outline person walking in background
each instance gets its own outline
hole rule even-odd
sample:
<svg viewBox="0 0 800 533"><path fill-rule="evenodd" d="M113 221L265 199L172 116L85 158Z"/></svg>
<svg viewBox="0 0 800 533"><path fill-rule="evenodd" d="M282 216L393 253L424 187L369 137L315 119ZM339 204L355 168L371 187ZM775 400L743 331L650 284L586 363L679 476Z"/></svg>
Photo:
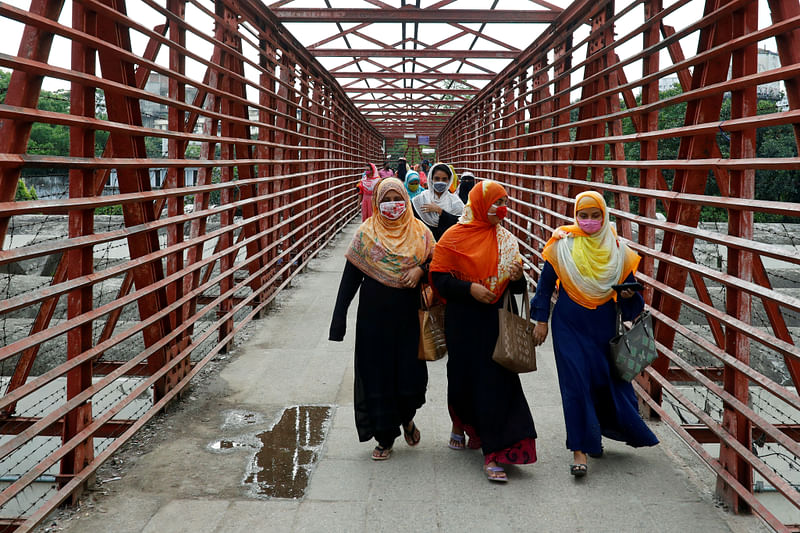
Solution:
<svg viewBox="0 0 800 533"><path fill-rule="evenodd" d="M457 224L446 231L436 246L430 269L433 283L440 295L447 300L445 315L445 334L448 352L447 370L448 384L448 404L453 425L449 446L458 450L464 449L466 431L474 448L480 443L484 457L484 471L490 481L505 482L508 476L500 464L528 464L536 461L536 433L532 416L518 375L495 362L492 358L499 332L498 311L506 291L518 294L524 291L526 281L523 275L522 260L516 238L499 224L506 214L507 193L498 182L487 180L473 188L463 215Z"/></svg>
<svg viewBox="0 0 800 533"><path fill-rule="evenodd" d="M452 164L446 164L451 171L452 176L453 176L448 188L448 191L456 195L458 190L459 183L459 179L454 167Z"/></svg>
<svg viewBox="0 0 800 533"><path fill-rule="evenodd" d="M367 220L372 214L372 201L374 189L378 182L382 179L379 174L375 165L369 162L367 170L363 175L357 186L358 188L361 207L362 222Z"/></svg>
<svg viewBox="0 0 800 533"><path fill-rule="evenodd" d="M401 426L407 445L414 446L420 442L420 433L414 422L415 412L424 404L427 381L427 363L418 359L420 290L419 281L426 273L434 249L434 240L430 231L412 215L409 199L403 184L397 178L386 178L379 183L373 197L373 209L377 212L359 227L348 250L330 327L329 340L342 342L346 331L347 310L357 291L359 296L355 335L354 390L354 406L356 426L361 443L376 438L378 445L373 449L372 460L386 460L391 455L395 438L400 435Z"/></svg>
<svg viewBox="0 0 800 533"><path fill-rule="evenodd" d="M653 446L659 441L642 419L638 411L638 404L632 385L613 376L608 357L610 340L616 333L615 292L611 285L635 281L633 275L638 265L640 257L619 239L609 220L608 209L601 194L590 191L579 194L575 201L575 224L558 228L546 244L542 254L545 261L531 305L535 325L534 334L536 342L541 344L547 337L551 295L559 282L558 298L552 312L553 343L566 428L566 447L574 452L570 473L578 477L586 475L588 468L586 455L601 457L603 452L601 436L625 442L632 447ZM624 320L631 320L641 312L644 304L641 295L631 290L622 290L620 302Z"/></svg>
<svg viewBox="0 0 800 533"><path fill-rule="evenodd" d="M410 198L413 202L414 197L415 197L423 192L423 190L420 185L420 178L418 172L414 170L407 172L405 186Z"/></svg>
<svg viewBox="0 0 800 533"><path fill-rule="evenodd" d="M396 172L396 177L402 182L400 183L405 183L405 179L408 168L406 160L403 156L398 161L397 171Z"/></svg>
<svg viewBox="0 0 800 533"><path fill-rule="evenodd" d="M443 163L438 163L430 169L430 188L414 198L412 203L415 215L423 221L433 233L437 241L447 229L457 223L464 210L464 204L459 197L448 190L452 183L456 179L455 174L449 166Z"/></svg>
<svg viewBox="0 0 800 533"><path fill-rule="evenodd" d="M388 161L384 163L383 168L378 171L378 173L382 179L383 178L394 177L394 172L390 167L390 162Z"/></svg>
<svg viewBox="0 0 800 533"><path fill-rule="evenodd" d="M461 179L459 184L457 193L462 202L466 204L468 201L469 193L475 184L475 177L470 171L466 171L461 175Z"/></svg>
<svg viewBox="0 0 800 533"><path fill-rule="evenodd" d="M420 168L419 172L421 181L421 186L424 188L428 188L428 175L430 167L430 163L427 159L423 159L420 164Z"/></svg>

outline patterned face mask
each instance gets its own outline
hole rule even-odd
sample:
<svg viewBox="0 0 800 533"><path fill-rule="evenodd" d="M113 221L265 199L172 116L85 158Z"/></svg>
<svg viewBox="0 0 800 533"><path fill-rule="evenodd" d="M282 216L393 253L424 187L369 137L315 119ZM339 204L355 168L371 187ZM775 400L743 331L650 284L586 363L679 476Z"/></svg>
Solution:
<svg viewBox="0 0 800 533"><path fill-rule="evenodd" d="M406 207L405 201L394 201L382 202L379 204L379 208L382 215L386 218L390 220L395 220L401 217L405 211Z"/></svg>
<svg viewBox="0 0 800 533"><path fill-rule="evenodd" d="M445 182L434 182L433 184L433 188L436 193L440 193L440 194L447 190L448 186L449 188L449 183Z"/></svg>

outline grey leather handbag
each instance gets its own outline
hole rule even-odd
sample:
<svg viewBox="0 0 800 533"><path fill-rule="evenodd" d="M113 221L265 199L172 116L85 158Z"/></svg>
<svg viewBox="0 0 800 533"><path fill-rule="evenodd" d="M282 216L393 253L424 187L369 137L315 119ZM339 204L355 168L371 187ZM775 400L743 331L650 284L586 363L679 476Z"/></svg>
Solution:
<svg viewBox="0 0 800 533"><path fill-rule="evenodd" d="M610 340L610 352L611 362L620 380L631 381L658 357L653 331L653 320L649 311L645 310L635 319L629 329L623 324L621 309L618 303L616 317L617 335Z"/></svg>

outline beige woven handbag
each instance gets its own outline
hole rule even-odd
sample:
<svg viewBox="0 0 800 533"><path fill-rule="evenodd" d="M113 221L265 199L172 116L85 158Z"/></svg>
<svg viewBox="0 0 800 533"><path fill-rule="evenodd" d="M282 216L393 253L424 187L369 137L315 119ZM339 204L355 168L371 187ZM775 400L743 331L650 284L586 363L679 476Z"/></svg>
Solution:
<svg viewBox="0 0 800 533"><path fill-rule="evenodd" d="M432 291L424 289L421 292L421 309L419 310L420 336L418 351L418 359L426 361L436 361L446 356L447 350L444 329L444 321L445 305L440 303L433 303Z"/></svg>
<svg viewBox="0 0 800 533"><path fill-rule="evenodd" d="M535 326L530 317L530 303L526 284L523 300L524 304L525 316L519 316L512 312L510 292L506 292L503 302L503 306L498 310L499 324L499 333L494 352L492 357L495 362L516 373L525 373L537 370L536 363L535 344L533 332Z"/></svg>

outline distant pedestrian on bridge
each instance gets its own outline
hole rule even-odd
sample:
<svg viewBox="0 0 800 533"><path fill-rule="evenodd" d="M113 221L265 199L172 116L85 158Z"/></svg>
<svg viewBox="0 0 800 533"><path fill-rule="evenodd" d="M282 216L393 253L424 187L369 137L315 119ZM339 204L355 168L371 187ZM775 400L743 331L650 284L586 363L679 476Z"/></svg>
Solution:
<svg viewBox="0 0 800 533"><path fill-rule="evenodd" d="M436 246L430 269L435 287L446 300L445 331L448 353L447 371L448 383L448 402L453 426L449 447L459 450L465 449L465 432L470 436L470 448L481 447L484 455L484 471L490 481L506 482L508 476L500 464L528 464L536 461L535 426L518 375L493 361L492 357L499 333L498 311L506 291L517 294L524 292L526 280L523 275L522 260L516 238L499 224L506 214L507 193L498 182L486 180L473 188L463 215L457 224L446 231Z"/></svg>
<svg viewBox="0 0 800 533"><path fill-rule="evenodd" d="M430 163L428 159L423 159L420 164L420 168L419 172L421 180L421 184L423 188L428 188L428 176L430 168Z"/></svg>
<svg viewBox="0 0 800 533"><path fill-rule="evenodd" d="M367 220L373 214L373 191L378 182L382 179L379 174L375 165L370 162L367 168L357 186L361 205L362 222Z"/></svg>
<svg viewBox="0 0 800 533"><path fill-rule="evenodd" d="M390 167L390 161L389 163L388 161L384 163L383 168L378 171L378 173L382 179L383 178L394 177L395 173L394 172Z"/></svg>
<svg viewBox="0 0 800 533"><path fill-rule="evenodd" d="M449 190L457 178L451 167L443 163L437 163L430 169L429 188L414 198L412 203L415 216L421 219L432 232L437 241L451 226L457 223L464 210L464 204L458 196Z"/></svg>
<svg viewBox="0 0 800 533"><path fill-rule="evenodd" d="M639 256L618 238L610 223L606 204L601 194L591 191L579 194L575 201L575 225L558 227L542 252L545 261L531 306L537 324L534 331L537 342L542 343L547 336L551 297L558 281L560 286L552 317L553 341L567 434L566 447L574 452L570 473L579 477L587 474L587 454L593 457L603 456L602 436L625 442L633 447L652 446L659 442L638 413L638 402L631 384L612 376L608 358L609 341L616 333L615 284L635 281L633 274L640 260ZM622 290L620 303L625 321L633 319L642 311L644 303L641 295L631 290Z"/></svg>
<svg viewBox="0 0 800 533"><path fill-rule="evenodd" d="M410 201L403 184L397 178L386 178L378 184L372 201L375 214L359 227L346 254L347 260L340 285L330 328L329 340L342 341L345 335L348 308L357 291L359 296L355 335L355 354L354 409L357 430L361 443L374 438L379 442L371 454L374 460L388 460L401 426L407 443L412 447L420 442L420 433L414 423L415 412L424 404L427 384L427 363L418 359L420 290L419 281L426 273L434 248L434 236L411 212Z"/></svg>
<svg viewBox="0 0 800 533"><path fill-rule="evenodd" d="M406 177L405 186L410 198L413 204L413 199L424 191L421 186L420 181L420 177L418 172L414 170L407 172Z"/></svg>
<svg viewBox="0 0 800 533"><path fill-rule="evenodd" d="M408 168L406 159L404 157L400 157L398 161L396 176L402 183L405 183L405 179Z"/></svg>
<svg viewBox="0 0 800 533"><path fill-rule="evenodd" d="M466 204L468 201L469 194L475 184L475 178L472 172L466 171L462 173L460 182L458 186L457 193L460 199Z"/></svg>

